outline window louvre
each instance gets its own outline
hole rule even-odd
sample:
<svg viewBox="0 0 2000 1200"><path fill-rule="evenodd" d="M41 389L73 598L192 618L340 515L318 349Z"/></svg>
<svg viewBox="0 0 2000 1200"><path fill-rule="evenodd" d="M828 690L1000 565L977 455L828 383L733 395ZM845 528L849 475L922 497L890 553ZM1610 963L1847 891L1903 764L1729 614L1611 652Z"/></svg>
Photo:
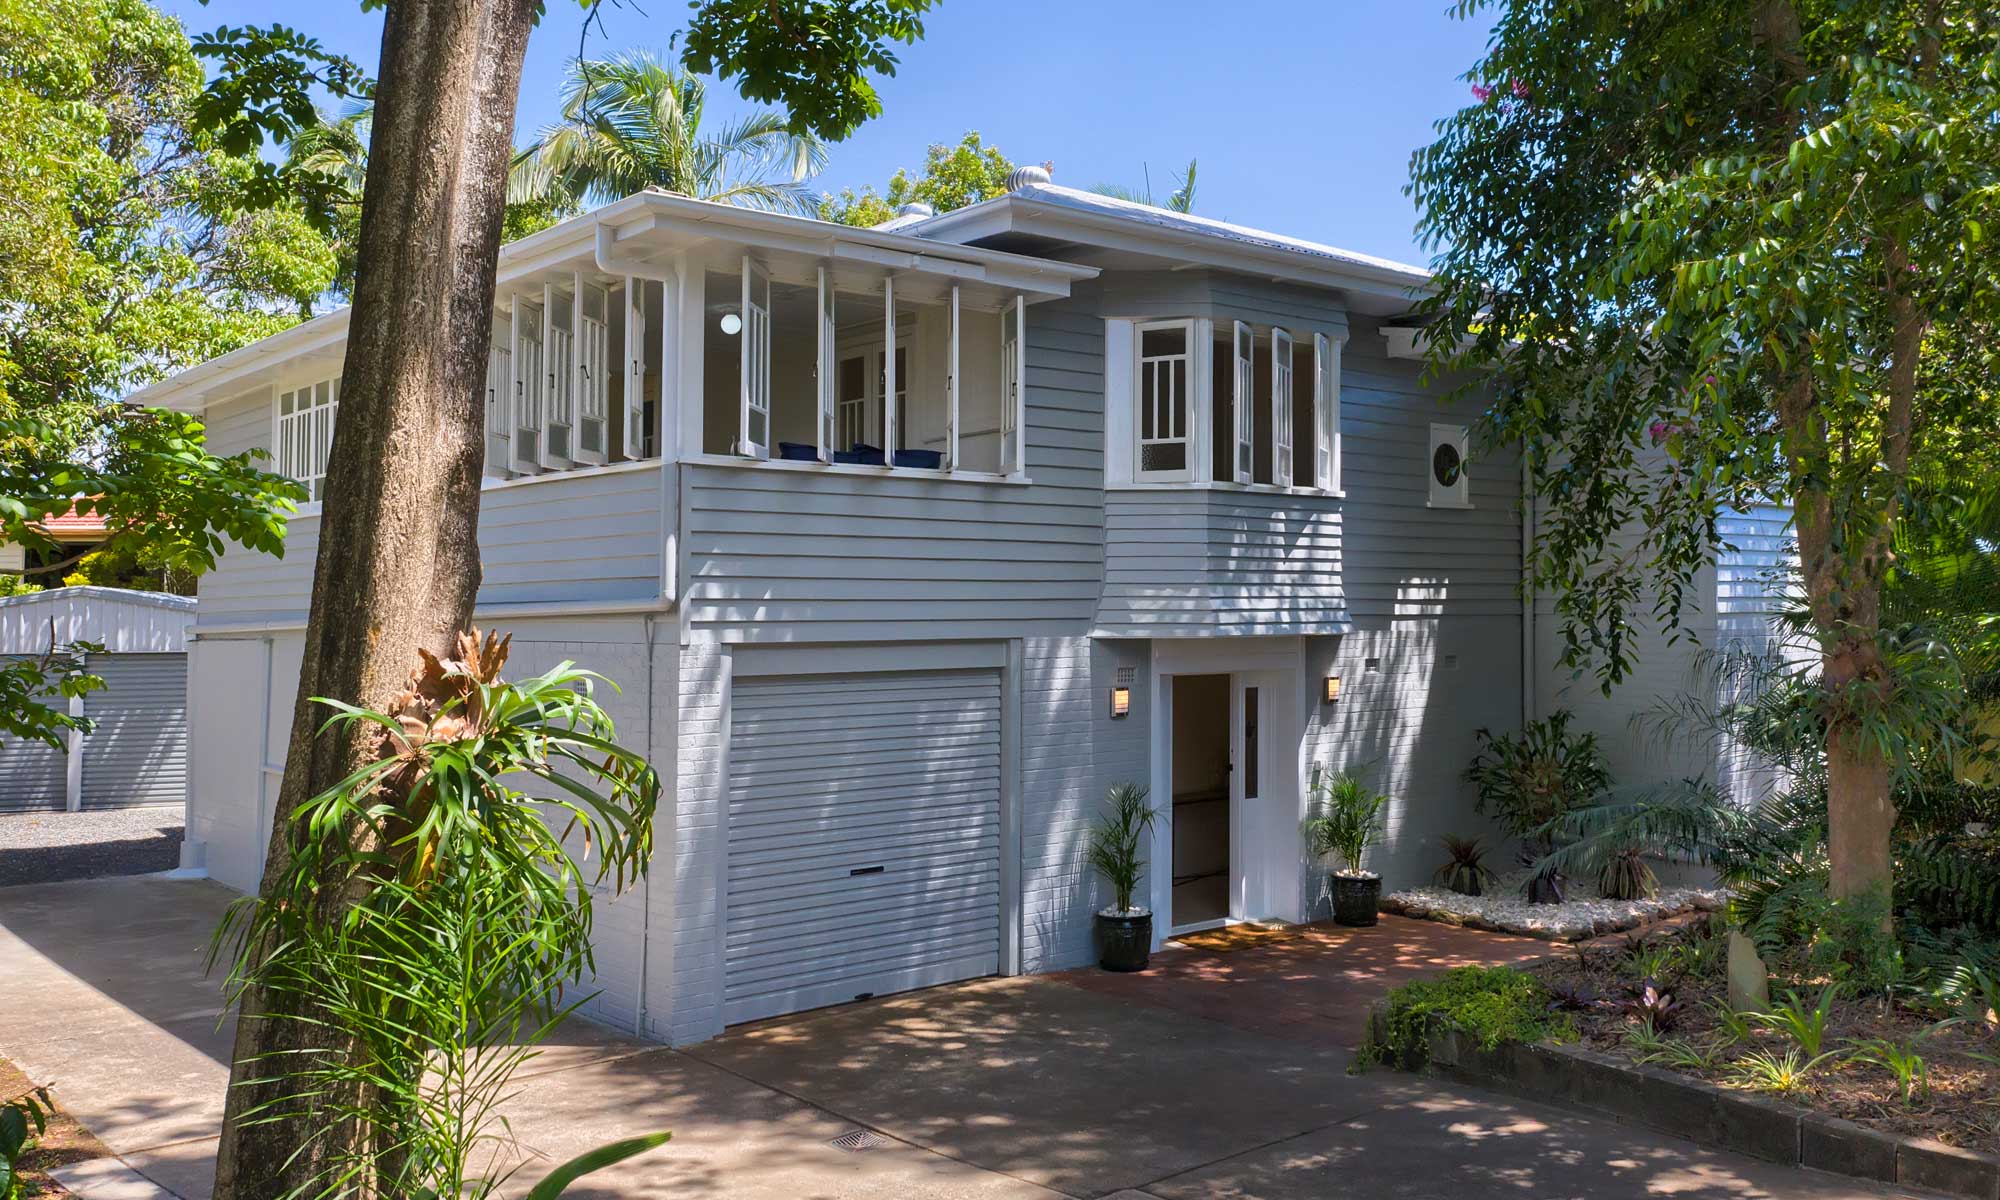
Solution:
<svg viewBox="0 0 2000 1200"><path fill-rule="evenodd" d="M276 457L280 471L306 488L311 501L323 500L324 480L339 400L339 376L279 393L277 406Z"/></svg>
<svg viewBox="0 0 2000 1200"><path fill-rule="evenodd" d="M509 327L496 319L493 324L489 346L484 412L486 453L485 466L488 473L503 476L509 473L509 447L511 380L511 341Z"/></svg>

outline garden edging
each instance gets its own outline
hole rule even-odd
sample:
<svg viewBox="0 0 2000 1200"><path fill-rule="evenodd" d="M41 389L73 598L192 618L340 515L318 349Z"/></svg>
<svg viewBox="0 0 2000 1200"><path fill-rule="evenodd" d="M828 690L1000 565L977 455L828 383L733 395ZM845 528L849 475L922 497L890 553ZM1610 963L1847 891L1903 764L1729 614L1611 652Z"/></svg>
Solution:
<svg viewBox="0 0 2000 1200"><path fill-rule="evenodd" d="M1451 1078L1532 1100L1609 1115L1714 1148L1733 1151L1774 1162L1982 1200L2000 1200L2000 1157L1923 1139L1889 1133L1571 1045L1505 1043L1489 1051L1458 1029L1434 1028L1428 1042L1430 1068ZM1384 1002L1371 1011L1371 1040L1386 1033L1387 1008Z"/></svg>

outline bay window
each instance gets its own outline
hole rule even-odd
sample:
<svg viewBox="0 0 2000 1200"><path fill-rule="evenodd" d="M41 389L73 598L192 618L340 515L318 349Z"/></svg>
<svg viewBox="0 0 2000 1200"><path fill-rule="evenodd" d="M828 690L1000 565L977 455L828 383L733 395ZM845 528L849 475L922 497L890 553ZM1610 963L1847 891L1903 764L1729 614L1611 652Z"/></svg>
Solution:
<svg viewBox="0 0 2000 1200"><path fill-rule="evenodd" d="M1297 491L1338 492L1340 488L1340 348L1345 335L1195 318L1140 320L1110 318L1105 323L1106 477L1110 484L1216 483Z"/></svg>

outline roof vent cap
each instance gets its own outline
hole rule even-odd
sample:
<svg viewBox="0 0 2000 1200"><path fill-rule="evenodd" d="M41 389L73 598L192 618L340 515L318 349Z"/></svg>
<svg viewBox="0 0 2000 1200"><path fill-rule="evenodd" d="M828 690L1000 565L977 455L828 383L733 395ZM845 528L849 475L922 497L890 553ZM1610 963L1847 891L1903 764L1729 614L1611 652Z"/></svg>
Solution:
<svg viewBox="0 0 2000 1200"><path fill-rule="evenodd" d="M895 216L899 218L928 218L935 215L934 207L927 202L913 201L898 206L895 211Z"/></svg>
<svg viewBox="0 0 2000 1200"><path fill-rule="evenodd" d="M1045 163L1038 165L1026 165L1018 167L1009 174L1006 184L1008 191L1016 191L1033 184L1050 184L1052 177L1052 163Z"/></svg>

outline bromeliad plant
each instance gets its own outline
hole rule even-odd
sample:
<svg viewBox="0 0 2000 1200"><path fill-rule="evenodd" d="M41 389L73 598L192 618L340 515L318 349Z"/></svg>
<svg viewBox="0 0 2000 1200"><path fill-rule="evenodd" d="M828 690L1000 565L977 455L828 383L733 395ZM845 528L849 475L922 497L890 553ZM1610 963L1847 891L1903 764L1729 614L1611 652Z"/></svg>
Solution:
<svg viewBox="0 0 2000 1200"><path fill-rule="evenodd" d="M1434 879L1440 885L1455 893L1470 896L1480 896L1495 880L1495 874L1484 862L1485 848L1480 839L1444 835L1440 842L1449 857L1448 861L1436 871Z"/></svg>
<svg viewBox="0 0 2000 1200"><path fill-rule="evenodd" d="M230 1001L286 993L312 1001L300 1007L304 1050L274 1063L249 1119L270 1122L312 1113L325 1142L297 1150L318 1160L320 1196L489 1197L507 1180L482 1171L509 1136L497 1109L510 1092L510 1079L575 1004L566 993L590 971L594 888L621 890L647 870L660 780L641 756L616 744L613 723L592 695L599 677L565 663L523 682L501 680L509 640L462 635L453 660L425 654L407 689L382 713L322 699L336 713L320 731L375 725L375 757L291 815L288 859L267 895L237 902L215 937L214 953L230 955ZM664 1133L604 1147L557 1170L532 1195L555 1197L568 1180L664 1142Z"/></svg>

